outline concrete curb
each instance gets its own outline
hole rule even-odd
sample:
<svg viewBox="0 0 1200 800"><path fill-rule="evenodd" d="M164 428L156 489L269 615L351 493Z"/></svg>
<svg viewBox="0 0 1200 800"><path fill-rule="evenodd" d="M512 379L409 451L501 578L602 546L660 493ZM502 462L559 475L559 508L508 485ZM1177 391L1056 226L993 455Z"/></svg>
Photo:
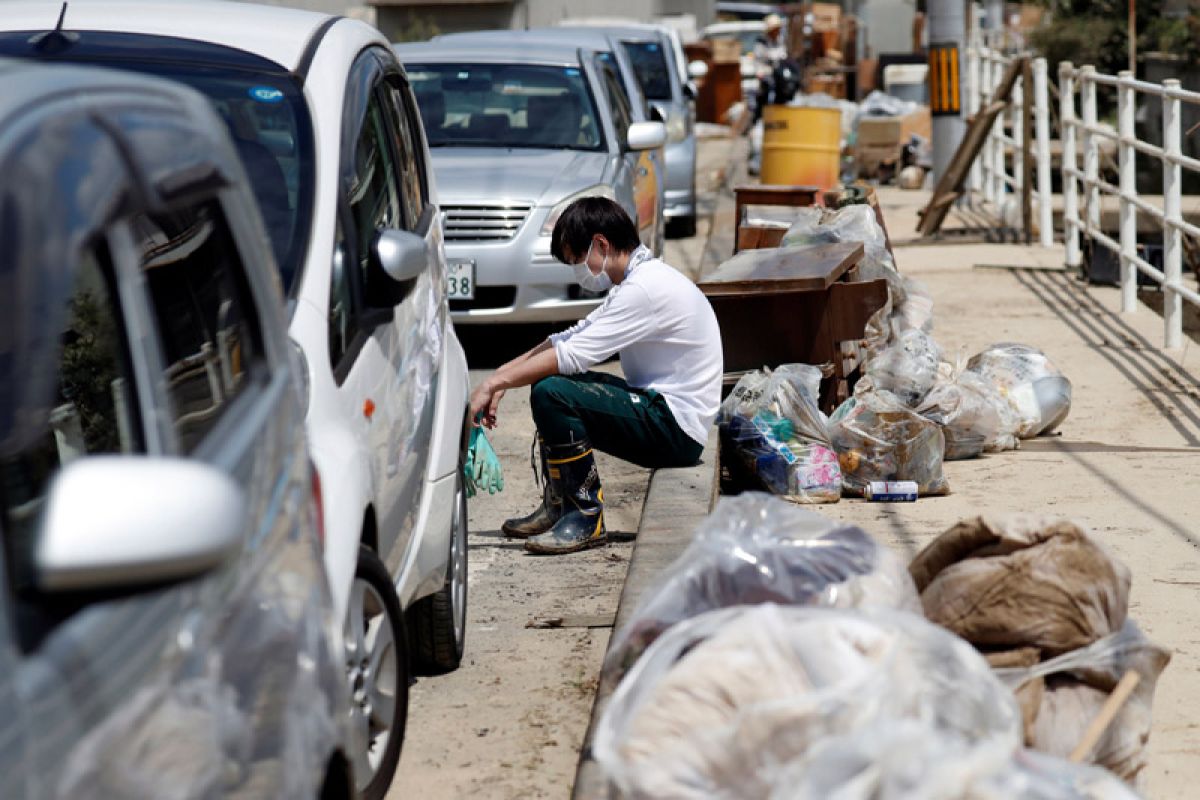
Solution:
<svg viewBox="0 0 1200 800"><path fill-rule="evenodd" d="M715 426L711 431L699 464L693 467L655 470L651 478L613 628L614 632L622 627L638 605L645 590L654 584L663 570L674 561L692 540L695 527L711 510L716 501L719 489L719 436ZM588 728L581 750L572 797L576 800L597 800L610 797L610 787L602 771L591 755L591 746L596 726L609 699L609 694L598 687Z"/></svg>

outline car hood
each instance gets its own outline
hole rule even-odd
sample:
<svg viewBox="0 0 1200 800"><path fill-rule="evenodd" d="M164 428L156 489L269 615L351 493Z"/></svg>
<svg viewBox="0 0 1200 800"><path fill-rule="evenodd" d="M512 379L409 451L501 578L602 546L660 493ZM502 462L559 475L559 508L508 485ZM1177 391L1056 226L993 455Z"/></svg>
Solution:
<svg viewBox="0 0 1200 800"><path fill-rule="evenodd" d="M599 183L609 183L608 168L611 156L605 152L587 152L551 149L515 149L441 147L432 149L431 154L440 203L450 205L467 202L510 200L535 202L540 205L552 205L567 195Z"/></svg>

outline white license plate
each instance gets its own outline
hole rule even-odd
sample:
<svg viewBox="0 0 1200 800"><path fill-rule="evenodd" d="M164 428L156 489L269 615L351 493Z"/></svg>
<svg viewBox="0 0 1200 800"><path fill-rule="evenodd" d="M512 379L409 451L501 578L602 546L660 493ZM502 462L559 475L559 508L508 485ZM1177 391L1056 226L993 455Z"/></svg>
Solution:
<svg viewBox="0 0 1200 800"><path fill-rule="evenodd" d="M447 293L450 300L469 300L474 299L475 291L475 262L471 260L449 261L447 272Z"/></svg>

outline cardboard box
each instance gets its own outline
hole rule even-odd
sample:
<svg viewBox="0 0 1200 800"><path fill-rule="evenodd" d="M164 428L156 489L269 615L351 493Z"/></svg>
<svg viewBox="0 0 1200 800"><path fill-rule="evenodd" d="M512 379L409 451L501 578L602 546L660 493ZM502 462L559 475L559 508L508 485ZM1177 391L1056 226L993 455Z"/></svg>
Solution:
<svg viewBox="0 0 1200 800"><path fill-rule="evenodd" d="M907 115L896 117L881 116L875 117L861 117L858 121L856 143L861 146L901 146L909 141L911 135L915 134L927 139L931 139L931 115L928 107L921 107Z"/></svg>

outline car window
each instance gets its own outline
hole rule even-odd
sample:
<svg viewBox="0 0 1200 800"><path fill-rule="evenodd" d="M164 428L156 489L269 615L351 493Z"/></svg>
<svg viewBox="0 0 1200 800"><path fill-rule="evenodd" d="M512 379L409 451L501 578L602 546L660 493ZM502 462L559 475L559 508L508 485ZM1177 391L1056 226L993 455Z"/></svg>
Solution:
<svg viewBox="0 0 1200 800"><path fill-rule="evenodd" d="M657 42L634 41L622 43L632 63L639 83L645 96L652 100L672 100L672 90L670 73L664 50Z"/></svg>
<svg viewBox="0 0 1200 800"><path fill-rule="evenodd" d="M423 211L427 192L424 183L423 162L421 156L421 142L414 125L412 112L407 109L411 102L408 92L388 82L383 85L383 105L390 121L389 129L394 133L392 138L399 163L401 197L407 229L414 230Z"/></svg>
<svg viewBox="0 0 1200 800"><path fill-rule="evenodd" d="M142 452L144 440L126 333L108 257L103 247L97 246L82 254L71 295L65 299L66 313L61 333L57 367L58 383L57 393L47 403L49 414L41 433L17 453L0 459L0 506L6 543L13 557L9 567L28 563L36 525L50 481L59 467L86 455ZM24 583L18 575L17 585Z"/></svg>
<svg viewBox="0 0 1200 800"><path fill-rule="evenodd" d="M407 71L420 111L429 147L550 148L594 151L602 149L603 141L594 102L580 68L519 64L455 64L407 65Z"/></svg>
<svg viewBox="0 0 1200 800"><path fill-rule="evenodd" d="M605 94L609 104L618 143L623 146L627 138L628 130L631 123L631 113L629 103L623 87L619 81L613 68L609 65L598 61L597 68L602 76L605 87Z"/></svg>
<svg viewBox="0 0 1200 800"><path fill-rule="evenodd" d="M366 285L370 255L377 231L389 228L403 228L405 223L401 206L398 173L389 144L390 135L385 113L379 94L372 93L353 153L354 167L348 192L348 201L356 231L355 241L356 267L363 285Z"/></svg>
<svg viewBox="0 0 1200 800"><path fill-rule="evenodd" d="M208 202L171 213L134 216L131 227L140 251L140 261L163 353L165 382L171 405L171 417L183 452L191 452L222 417L234 400L247 389L253 376L266 368L261 332L243 266L219 204Z"/></svg>

